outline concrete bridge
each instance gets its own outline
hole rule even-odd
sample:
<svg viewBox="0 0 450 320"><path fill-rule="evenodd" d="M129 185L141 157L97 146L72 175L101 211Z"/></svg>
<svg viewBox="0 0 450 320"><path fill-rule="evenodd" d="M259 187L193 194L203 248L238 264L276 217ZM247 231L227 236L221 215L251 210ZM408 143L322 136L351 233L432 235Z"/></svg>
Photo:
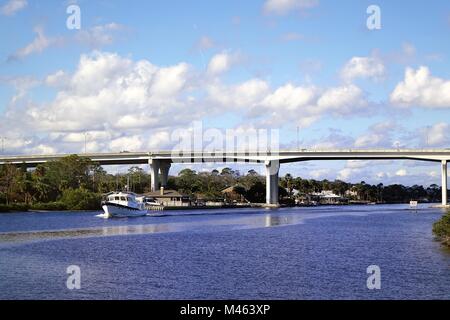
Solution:
<svg viewBox="0 0 450 320"><path fill-rule="evenodd" d="M160 186L166 186L170 168L172 163L207 163L211 162L220 163L228 162L243 163L260 163L265 165L266 171L266 201L268 205L278 205L278 176L280 164L305 161L318 160L413 160L441 162L442 188L442 205L447 207L447 163L450 159L450 149L424 150L393 149L377 150L357 150L353 149L343 150L312 150L302 149L298 150L245 152L227 152L217 151L209 152L205 151L201 152L172 151L142 152L98 153L87 153L78 155L82 157L86 157L102 165L116 165L149 164L152 181L151 190L157 190ZM63 158L69 154L58 154L56 155L34 155L0 156L0 165L8 163L33 167L46 162Z"/></svg>

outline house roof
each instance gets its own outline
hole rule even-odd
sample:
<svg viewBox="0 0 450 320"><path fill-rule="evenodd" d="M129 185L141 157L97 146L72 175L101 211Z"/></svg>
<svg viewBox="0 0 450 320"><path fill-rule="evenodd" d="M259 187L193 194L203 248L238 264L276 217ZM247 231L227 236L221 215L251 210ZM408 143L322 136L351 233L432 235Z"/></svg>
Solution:
<svg viewBox="0 0 450 320"><path fill-rule="evenodd" d="M154 191L143 194L148 197L162 198L177 197L189 197L186 195L184 195L175 190L164 190L162 195L160 190L156 191Z"/></svg>
<svg viewBox="0 0 450 320"><path fill-rule="evenodd" d="M221 193L227 193L234 192L234 186L229 186L231 187L226 188L221 191Z"/></svg>
<svg viewBox="0 0 450 320"><path fill-rule="evenodd" d="M236 192L236 188L242 188L246 189L245 188L243 185L239 184L235 184L235 185L228 187L222 190L221 193L229 193Z"/></svg>

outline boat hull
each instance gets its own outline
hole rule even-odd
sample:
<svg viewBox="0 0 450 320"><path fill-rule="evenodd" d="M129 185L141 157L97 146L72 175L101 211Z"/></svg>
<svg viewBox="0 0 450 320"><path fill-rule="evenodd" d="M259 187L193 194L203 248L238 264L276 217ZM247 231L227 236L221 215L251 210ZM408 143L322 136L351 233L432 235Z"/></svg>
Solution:
<svg viewBox="0 0 450 320"><path fill-rule="evenodd" d="M142 210L124 206L120 205L107 203L102 206L104 213L104 215L108 218L119 217L117 218L124 217L134 217L145 216L148 212L148 210Z"/></svg>

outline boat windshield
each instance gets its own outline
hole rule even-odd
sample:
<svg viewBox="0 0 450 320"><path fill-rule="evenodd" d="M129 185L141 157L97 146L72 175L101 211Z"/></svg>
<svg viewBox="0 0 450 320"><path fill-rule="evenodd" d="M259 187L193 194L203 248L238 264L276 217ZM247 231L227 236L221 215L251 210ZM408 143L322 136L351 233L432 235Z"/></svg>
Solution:
<svg viewBox="0 0 450 320"><path fill-rule="evenodd" d="M112 195L107 198L110 201L126 201L131 202L135 201L134 197L128 196L116 196Z"/></svg>

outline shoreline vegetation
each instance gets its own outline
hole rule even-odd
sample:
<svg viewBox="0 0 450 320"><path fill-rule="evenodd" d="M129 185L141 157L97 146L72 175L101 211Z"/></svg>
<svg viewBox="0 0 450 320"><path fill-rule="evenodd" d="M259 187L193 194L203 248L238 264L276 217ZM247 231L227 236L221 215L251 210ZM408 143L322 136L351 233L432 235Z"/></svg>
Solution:
<svg viewBox="0 0 450 320"><path fill-rule="evenodd" d="M8 164L0 165L0 212L33 210L42 211L56 211L101 210L102 195L114 190L129 190L139 194L150 192L151 176L138 166L133 166L125 173L112 174L107 172L98 164L86 158L71 155L62 159L39 165L31 171L24 166ZM426 187L415 185L410 187L397 184L386 186L382 184L372 185L362 182L354 184L338 180L333 181L325 180L304 179L300 177L294 177L289 173L279 179L279 201L281 206L290 206L310 201L310 196L326 190L345 199L347 204L407 203L411 200L428 203L440 202L441 188L435 184ZM223 207L233 207L236 203L245 206L261 206L265 201L265 177L259 174L253 169L244 174L230 168L224 168L220 172L215 169L209 172L199 172L189 169L183 169L175 176L169 176L167 188L188 196L195 204L199 203L218 202L226 200ZM222 192L231 188L232 198Z"/></svg>
<svg viewBox="0 0 450 320"><path fill-rule="evenodd" d="M447 212L447 213L442 216L440 220L439 220L433 224L433 233L435 236L436 240L441 242L444 245L450 248L450 211Z"/></svg>

